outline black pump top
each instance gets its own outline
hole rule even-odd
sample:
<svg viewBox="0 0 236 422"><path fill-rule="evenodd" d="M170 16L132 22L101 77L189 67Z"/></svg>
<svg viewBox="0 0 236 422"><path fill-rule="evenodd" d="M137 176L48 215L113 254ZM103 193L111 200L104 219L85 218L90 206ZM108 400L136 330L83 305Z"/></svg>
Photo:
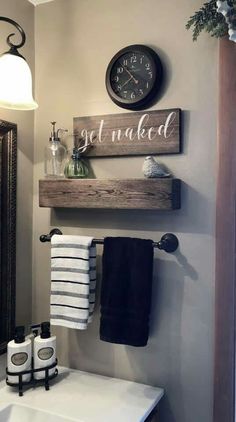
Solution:
<svg viewBox="0 0 236 422"><path fill-rule="evenodd" d="M23 343L25 340L25 331L24 333L25 329L24 326L18 326L15 328L15 332L14 339L15 343Z"/></svg>
<svg viewBox="0 0 236 422"><path fill-rule="evenodd" d="M41 338L46 339L46 338L50 338L51 337L50 328L50 322L46 321L48 322L42 322L41 325Z"/></svg>
<svg viewBox="0 0 236 422"><path fill-rule="evenodd" d="M80 152L78 148L76 146L75 148L74 146L73 151L71 158L75 160L79 160L80 158Z"/></svg>

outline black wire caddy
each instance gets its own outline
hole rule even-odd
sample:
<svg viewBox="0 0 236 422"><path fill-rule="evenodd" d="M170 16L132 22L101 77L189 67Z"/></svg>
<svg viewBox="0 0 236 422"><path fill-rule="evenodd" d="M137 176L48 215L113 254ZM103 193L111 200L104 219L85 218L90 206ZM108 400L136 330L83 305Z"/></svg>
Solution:
<svg viewBox="0 0 236 422"><path fill-rule="evenodd" d="M23 387L26 386L30 386L30 385L34 386L37 384L44 384L46 392L50 389L50 381L55 378L58 374L58 370L56 367L58 362L56 358L54 363L43 368L35 369L34 366L34 360L32 357L32 368L29 370L17 372L12 372L7 369L9 368L6 368L6 384L9 386L13 387L18 388L18 392L20 397L23 396ZM41 379L35 379L34 374L39 372L43 372L45 373L45 377ZM14 383L10 382L9 383L8 376L14 377L18 377L18 382ZM30 375L30 380L28 381L23 381L23 376L25 375ZM54 368L55 368L55 372L53 374L49 375L49 371Z"/></svg>

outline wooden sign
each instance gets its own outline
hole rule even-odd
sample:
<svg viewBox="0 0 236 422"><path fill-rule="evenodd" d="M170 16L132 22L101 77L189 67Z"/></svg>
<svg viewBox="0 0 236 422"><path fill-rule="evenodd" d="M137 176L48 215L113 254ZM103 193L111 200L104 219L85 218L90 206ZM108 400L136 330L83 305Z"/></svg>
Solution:
<svg viewBox="0 0 236 422"><path fill-rule="evenodd" d="M92 157L107 156L140 155L167 154L181 153L180 139L181 131L181 109L168 109L168 110L134 112L127 113L95 116L78 117L74 118L74 132L85 140L85 145L93 144L87 155Z"/></svg>

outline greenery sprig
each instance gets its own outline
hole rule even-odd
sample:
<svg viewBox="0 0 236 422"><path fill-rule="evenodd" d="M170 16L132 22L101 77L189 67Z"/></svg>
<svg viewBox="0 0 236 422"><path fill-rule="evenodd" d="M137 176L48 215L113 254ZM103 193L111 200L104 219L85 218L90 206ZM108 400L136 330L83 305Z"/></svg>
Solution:
<svg viewBox="0 0 236 422"><path fill-rule="evenodd" d="M90 144L84 137L79 136L79 135L76 131L74 134L74 148L76 148L80 153L80 155L86 155L90 150L93 146L91 142ZM93 142L96 137L96 136L92 138L92 140Z"/></svg>
<svg viewBox="0 0 236 422"><path fill-rule="evenodd" d="M222 37L228 34L228 26L226 22L225 17L220 13L218 13L217 9L216 0L211 0L203 4L199 11L197 11L194 15L190 17L186 25L186 29L192 29L193 33L193 40L196 41L201 32L204 31L208 32L212 37L218 37L216 38ZM232 7L232 19L236 18L236 0L228 0L227 2L230 7Z"/></svg>

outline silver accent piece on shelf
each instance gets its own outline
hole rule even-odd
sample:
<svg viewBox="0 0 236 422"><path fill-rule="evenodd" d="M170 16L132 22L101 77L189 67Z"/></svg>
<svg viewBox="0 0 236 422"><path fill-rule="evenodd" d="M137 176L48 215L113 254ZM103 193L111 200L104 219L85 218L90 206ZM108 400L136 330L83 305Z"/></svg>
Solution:
<svg viewBox="0 0 236 422"><path fill-rule="evenodd" d="M167 170L164 165L163 165L159 163L151 156L147 156L144 161L142 168L143 173L146 178L161 178L170 177L171 175Z"/></svg>

